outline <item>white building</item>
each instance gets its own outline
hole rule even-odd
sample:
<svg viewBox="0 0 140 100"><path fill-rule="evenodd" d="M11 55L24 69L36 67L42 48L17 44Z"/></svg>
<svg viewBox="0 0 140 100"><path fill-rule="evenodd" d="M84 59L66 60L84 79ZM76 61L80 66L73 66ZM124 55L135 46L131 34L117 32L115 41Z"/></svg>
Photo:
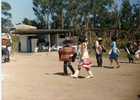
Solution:
<svg viewBox="0 0 140 100"><path fill-rule="evenodd" d="M32 29L32 26L24 25L19 26L23 28L20 29L18 26L18 29L17 30L15 26L14 29L15 27L15 32L12 33L17 35L17 33L20 37L20 51L23 52L37 52L39 49L40 44L41 46L44 45L43 47L43 51L47 51L47 48L48 50L48 46L49 48L48 52L49 50L50 52L50 47L53 47L51 46L56 45L57 49L58 49L63 46L65 45L62 43L65 39L67 35L68 36L71 37L72 35L70 30L60 29L36 29L34 26ZM74 38L70 38L74 40L74 43L71 45L75 46L76 44L76 40ZM46 43L49 43L49 45L47 46L46 47ZM28 30L27 26L30 27ZM25 27L27 28L24 28Z"/></svg>

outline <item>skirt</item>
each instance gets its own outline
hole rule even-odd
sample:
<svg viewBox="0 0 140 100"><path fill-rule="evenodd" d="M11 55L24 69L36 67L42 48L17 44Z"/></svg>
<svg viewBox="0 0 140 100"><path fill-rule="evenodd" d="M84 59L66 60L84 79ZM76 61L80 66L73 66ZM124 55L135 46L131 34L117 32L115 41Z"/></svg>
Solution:
<svg viewBox="0 0 140 100"><path fill-rule="evenodd" d="M116 59L118 59L119 55L118 53L111 53L108 58L111 60Z"/></svg>
<svg viewBox="0 0 140 100"><path fill-rule="evenodd" d="M140 50L137 50L136 54L135 52L135 57L139 59L140 57Z"/></svg>
<svg viewBox="0 0 140 100"><path fill-rule="evenodd" d="M91 67L92 63L90 59L91 58L84 58L83 61L79 60L78 65L79 68L83 68L82 67L84 68L87 67L87 68Z"/></svg>

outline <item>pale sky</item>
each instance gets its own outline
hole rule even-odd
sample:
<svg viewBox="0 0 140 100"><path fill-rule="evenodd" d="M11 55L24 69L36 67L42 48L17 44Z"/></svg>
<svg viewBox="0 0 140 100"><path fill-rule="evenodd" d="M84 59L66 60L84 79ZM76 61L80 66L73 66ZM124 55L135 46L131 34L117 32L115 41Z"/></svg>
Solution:
<svg viewBox="0 0 140 100"><path fill-rule="evenodd" d="M33 0L0 0L6 2L7 2L11 5L12 9L8 12L12 13L12 20L11 18L13 25L17 25L15 24L20 23L22 22L24 18L27 18L31 20L35 19L36 17L34 14L34 12L32 8L33 6L33 2L32 4ZM131 4L136 3L138 3L138 0L130 0L130 2ZM123 0L116 0L116 2L118 2L119 7L121 5L121 1Z"/></svg>

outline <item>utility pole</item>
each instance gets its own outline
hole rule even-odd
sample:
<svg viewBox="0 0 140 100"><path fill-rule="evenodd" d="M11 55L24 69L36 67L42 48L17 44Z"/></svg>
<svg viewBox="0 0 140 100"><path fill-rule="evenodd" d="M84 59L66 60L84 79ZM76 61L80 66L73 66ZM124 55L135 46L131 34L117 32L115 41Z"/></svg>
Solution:
<svg viewBox="0 0 140 100"><path fill-rule="evenodd" d="M62 12L62 29L64 29L63 20L63 9Z"/></svg>

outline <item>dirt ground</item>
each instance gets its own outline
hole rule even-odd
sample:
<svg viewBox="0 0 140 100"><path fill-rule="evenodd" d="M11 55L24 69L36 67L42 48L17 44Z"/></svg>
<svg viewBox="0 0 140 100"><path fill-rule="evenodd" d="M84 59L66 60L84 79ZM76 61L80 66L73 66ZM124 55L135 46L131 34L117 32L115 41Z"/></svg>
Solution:
<svg viewBox="0 0 140 100"><path fill-rule="evenodd" d="M119 61L121 66L120 68L109 69L110 63L108 59L109 58L103 58L103 67L97 67L96 59L95 57L91 57L91 58L93 65L91 68L92 73L93 72L94 76L93 78L87 79L84 77L88 75L85 69L82 69L81 71L78 79L73 78L70 76L71 72L68 67L69 76L63 76L63 62L60 62L58 58L58 53L56 52L45 52L43 53L22 53L12 54L11 57L11 61L8 63L3 63L2 66L2 71L4 79L2 83L2 100L140 100L140 64L130 63L129 64L127 60L121 60ZM77 62L72 63L73 66L76 71L77 68L77 64L78 60L75 61ZM113 66L116 66L115 62Z"/></svg>

